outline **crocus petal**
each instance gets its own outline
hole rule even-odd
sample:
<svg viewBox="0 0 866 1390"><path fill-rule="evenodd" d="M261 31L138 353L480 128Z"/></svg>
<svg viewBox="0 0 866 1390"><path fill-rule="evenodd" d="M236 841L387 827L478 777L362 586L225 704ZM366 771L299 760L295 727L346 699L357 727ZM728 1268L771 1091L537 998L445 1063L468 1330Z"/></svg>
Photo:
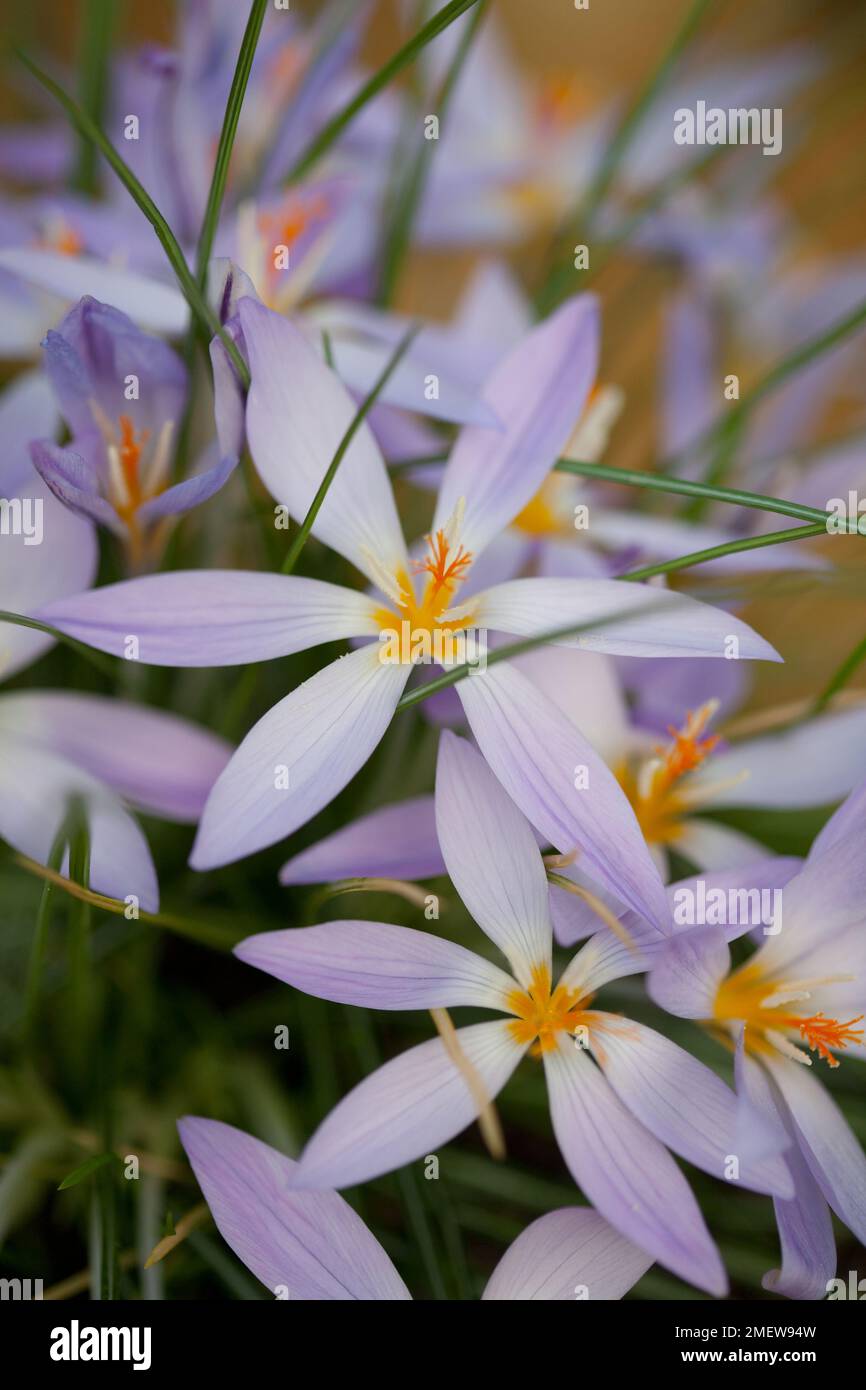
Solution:
<svg viewBox="0 0 866 1390"><path fill-rule="evenodd" d="M473 622L477 625L529 638L583 623L595 625L590 630L561 640L561 644L622 655L657 657L697 656L725 658L734 647L740 659L782 660L773 648L744 623L725 612L680 593L616 580L527 578L508 581L473 597Z"/></svg>
<svg viewBox="0 0 866 1390"><path fill-rule="evenodd" d="M34 467L57 499L76 514L105 526L116 535L123 537L127 534L127 528L115 509L101 494L99 476L92 464L73 449L56 445L46 440L36 440L30 444L30 454Z"/></svg>
<svg viewBox="0 0 866 1390"><path fill-rule="evenodd" d="M496 966L463 947L427 932L378 922L334 921L317 926L261 933L245 939L234 950L240 959L311 995L332 1001L371 1008L409 1010L414 1009L448 1008L465 1005L506 1011L508 994L514 989L514 981Z"/></svg>
<svg viewBox="0 0 866 1390"><path fill-rule="evenodd" d="M94 528L90 522L72 513L54 497L42 479L32 472L32 480L21 497L22 507L32 507L31 520L36 522L39 507L42 512L42 536L40 544L21 532L0 537L0 590L3 608L33 618L40 606L88 586L94 578L99 558ZM5 678L26 666L53 645L55 639L44 633L3 623L0 627L0 675Z"/></svg>
<svg viewBox="0 0 866 1390"><path fill-rule="evenodd" d="M356 413L356 407L337 377L319 358L304 336L290 322L246 297L238 305L253 378L247 402L247 431L254 463L270 492L299 521L306 515L326 471ZM363 573L376 582L375 564L371 566L370 555L391 574L408 571L408 558L386 468L368 425L362 422L342 460L313 526L314 534L353 563Z"/></svg>
<svg viewBox="0 0 866 1390"><path fill-rule="evenodd" d="M681 822L670 842L676 850L696 867L710 871L746 868L749 864L764 861L767 851L766 846L750 836L723 824L705 817L696 817Z"/></svg>
<svg viewBox="0 0 866 1390"><path fill-rule="evenodd" d="M436 510L434 528L444 527L462 498L467 502L461 539L466 549L476 555L518 514L539 488L566 443L583 408L597 371L599 329L597 300L585 295L571 299L524 338L493 371L481 394L503 425L501 431L468 425L460 433L446 468Z"/></svg>
<svg viewBox="0 0 866 1390"><path fill-rule="evenodd" d="M566 716L521 673L504 664L475 673L456 687L479 748L502 785L526 817L562 854L581 850L581 865L620 901L629 905L664 932L670 918L664 890L630 804L612 773Z"/></svg>
<svg viewBox="0 0 866 1390"><path fill-rule="evenodd" d="M810 861L827 852L839 841L847 837L852 830L862 829L866 815L866 780L861 780L843 803L833 814L816 837L813 843L808 857Z"/></svg>
<svg viewBox="0 0 866 1390"><path fill-rule="evenodd" d="M158 904L158 884L148 845L136 822L108 790L65 758L5 733L0 736L0 835L19 852L46 866L55 839L72 798L79 798L85 806L90 836L89 884L96 891L120 900L134 894L145 911L156 911Z"/></svg>
<svg viewBox="0 0 866 1390"><path fill-rule="evenodd" d="M736 1140L737 1111L735 1094L714 1072L666 1037L632 1020L602 1013L589 1028L590 1046L607 1080L632 1114L667 1147L718 1179L731 1181L728 1171L731 1157L737 1157ZM793 1183L783 1158L772 1154L756 1161L739 1154L739 1169L733 1181L756 1191L787 1197L793 1196Z"/></svg>
<svg viewBox="0 0 866 1390"><path fill-rule="evenodd" d="M8 497L24 492L32 479L32 469L29 454L29 444L36 437L54 437L60 426L60 416L50 383L42 371L21 372L0 394L0 437L3 441L3 457L0 463L0 495Z"/></svg>
<svg viewBox="0 0 866 1390"><path fill-rule="evenodd" d="M239 460L237 455L222 458L204 471L172 486L146 502L138 509L137 518L141 524L146 525L166 516L184 513L209 499L222 489L236 468Z"/></svg>
<svg viewBox="0 0 866 1390"><path fill-rule="evenodd" d="M279 873L280 882L284 884L321 883L356 877L381 877L408 880L438 876L446 872L436 832L434 797L424 795L383 807L362 817L321 840L288 861Z"/></svg>
<svg viewBox="0 0 866 1390"><path fill-rule="evenodd" d="M205 869L233 861L286 837L331 801L363 765L384 734L409 675L408 666L381 663L379 644L373 643L335 661L302 684L270 710L247 735L214 786L204 811L190 861L194 868Z"/></svg>
<svg viewBox="0 0 866 1390"><path fill-rule="evenodd" d="M319 580L257 572L209 570L168 572L117 583L50 603L39 610L38 617L90 645L116 656L127 656L130 635L138 639L137 659L147 664L185 667L238 665L283 656L325 642L378 633L372 600L361 593Z"/></svg>
<svg viewBox="0 0 866 1390"><path fill-rule="evenodd" d="M231 746L218 736L168 712L102 696L54 691L30 691L0 696L0 731L31 741L62 755L147 813L186 823L194 823L199 818L211 787L231 756Z"/></svg>
<svg viewBox="0 0 866 1390"><path fill-rule="evenodd" d="M811 1070L780 1057L768 1055L765 1061L791 1112L798 1141L807 1165L825 1198L836 1214L861 1242L866 1241L866 1155L839 1107L817 1076Z"/></svg>
<svg viewBox="0 0 866 1390"><path fill-rule="evenodd" d="M730 955L724 930L714 926L699 926L689 931L680 932L668 942L653 965L647 980L648 991L653 1001L668 1012L680 1017L699 1019L712 1018L717 990L730 969Z"/></svg>
<svg viewBox="0 0 866 1390"><path fill-rule="evenodd" d="M693 784L697 790L703 783L730 783L726 788L713 796L713 805L724 806L797 807L828 805L840 800L866 777L866 709L860 708L828 713L777 734L744 740L714 757L710 769L699 769ZM802 776L804 766L810 770L807 779Z"/></svg>
<svg viewBox="0 0 866 1390"><path fill-rule="evenodd" d="M329 1113L307 1145L292 1179L292 1187L348 1187L395 1169L447 1143L471 1123L479 1113L478 1100L441 1039L437 1037L394 1058L365 1079ZM478 1024L456 1031L461 1051L477 1074L490 1102L506 1083L526 1049L515 1041L505 1020Z"/></svg>
<svg viewBox="0 0 866 1390"><path fill-rule="evenodd" d="M284 1288L292 1300L408 1300L411 1296L384 1250L350 1205L336 1193L292 1191L290 1185L296 1163L270 1146L232 1126L199 1117L185 1117L178 1122L179 1136L219 1231L236 1255L274 1295Z"/></svg>
<svg viewBox="0 0 866 1390"><path fill-rule="evenodd" d="M68 256L52 251L24 248L8 248L0 251L0 267L19 275L25 282L48 290L66 300L77 300L87 294L129 315L141 328L170 337L177 337L184 333L188 324L189 310L185 298L176 287L168 283L88 257Z"/></svg>
<svg viewBox="0 0 866 1390"><path fill-rule="evenodd" d="M534 1221L511 1244L494 1271L482 1295L482 1300L526 1301L530 1300L571 1301L578 1299L612 1301L622 1299L652 1264L652 1258L623 1237L596 1212L587 1208L572 1207L550 1212Z"/></svg>
<svg viewBox="0 0 866 1390"><path fill-rule="evenodd" d="M675 1274L718 1297L724 1296L727 1286L724 1269L689 1186L666 1150L627 1110L591 1059L570 1043L560 1042L556 1050L545 1052L544 1061L554 1130L566 1164L587 1198L615 1228Z"/></svg>
<svg viewBox="0 0 866 1390"><path fill-rule="evenodd" d="M550 968L552 945L546 872L530 825L473 747L446 730L440 738L436 778L436 825L446 869L464 903L481 928L501 948L520 983L529 988L539 967Z"/></svg>

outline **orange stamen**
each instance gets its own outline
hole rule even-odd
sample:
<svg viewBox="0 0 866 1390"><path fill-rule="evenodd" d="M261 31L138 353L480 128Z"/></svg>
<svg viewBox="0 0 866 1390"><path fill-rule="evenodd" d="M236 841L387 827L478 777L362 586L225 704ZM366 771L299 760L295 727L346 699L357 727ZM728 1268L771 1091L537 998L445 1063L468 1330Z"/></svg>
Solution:
<svg viewBox="0 0 866 1390"><path fill-rule="evenodd" d="M689 710L685 724L681 730L668 725L668 732L674 741L667 750L661 748L657 750L664 759L664 782L670 785L698 767L719 743L719 735L712 735L704 739L700 737L712 714L712 709L705 706L696 713Z"/></svg>
<svg viewBox="0 0 866 1390"><path fill-rule="evenodd" d="M556 1047L556 1033L560 1031L572 1032L579 1023L583 1012L591 1001L589 997L582 998L578 992L559 985L551 992L551 976L547 967L539 967L533 972L532 983L528 990L513 990L508 997L508 1006L519 1017L508 1024L514 1040L524 1046L531 1043L530 1055L537 1058Z"/></svg>
<svg viewBox="0 0 866 1390"><path fill-rule="evenodd" d="M852 1025L861 1022L865 1015L858 1016L846 1022L826 1018L822 1012L805 1019L792 1018L785 1020L789 1027L797 1027L812 1051L817 1051L819 1056L825 1060L831 1068L839 1067L839 1060L830 1052L830 1048L844 1050L848 1044L862 1042L864 1030L853 1030Z"/></svg>
<svg viewBox="0 0 866 1390"><path fill-rule="evenodd" d="M414 573L429 573L431 577L431 597L435 596L444 588L453 589L465 576L464 571L471 565L472 555L459 546L453 558L449 562L449 556L451 548L443 530L438 530L434 536L425 537L431 554L426 560L414 563Z"/></svg>
<svg viewBox="0 0 866 1390"><path fill-rule="evenodd" d="M126 415L121 415L119 419L120 433L120 441L118 452L121 465L130 493L133 497L138 496L140 488L138 469L142 449L149 436L149 431L143 430L140 439L136 439L135 429L132 419Z"/></svg>

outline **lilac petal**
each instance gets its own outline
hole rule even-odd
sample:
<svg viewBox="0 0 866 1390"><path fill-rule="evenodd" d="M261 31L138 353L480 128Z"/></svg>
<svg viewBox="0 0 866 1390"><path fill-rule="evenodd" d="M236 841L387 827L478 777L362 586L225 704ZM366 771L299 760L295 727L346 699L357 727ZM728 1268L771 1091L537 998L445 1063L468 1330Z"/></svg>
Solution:
<svg viewBox="0 0 866 1390"><path fill-rule="evenodd" d="M770 1077L761 1064L746 1051L746 1024L741 1022L734 1027L736 1045L734 1066L737 1097L737 1123L735 1153L757 1159L785 1152L786 1159L790 1160L796 1149L777 1103ZM788 1161L788 1167L796 1186L794 1171L795 1165Z"/></svg>
<svg viewBox="0 0 866 1390"><path fill-rule="evenodd" d="M751 864L762 862L766 856L766 846L744 833L705 817L683 820L669 843L696 867L708 871L717 871L745 869Z"/></svg>
<svg viewBox="0 0 866 1390"><path fill-rule="evenodd" d="M616 663L625 686L632 698L632 717L639 726L664 736L671 722L678 727L684 722L689 711L697 709L711 699L719 700L719 718L729 718L743 703L751 676L751 667L738 661L711 662L695 661L690 658L626 658L618 658Z"/></svg>
<svg viewBox="0 0 866 1390"><path fill-rule="evenodd" d="M499 968L469 950L429 933L378 922L335 921L316 926L257 934L242 941L233 951L239 958L306 993L332 1001L371 1008L409 1010L472 1006L508 1011L507 997L515 989L514 981Z"/></svg>
<svg viewBox="0 0 866 1390"><path fill-rule="evenodd" d="M662 453L665 457L678 454L694 441L715 418L718 410L718 372L715 358L716 342L716 317L708 294L691 292L674 296L666 314L663 370Z"/></svg>
<svg viewBox="0 0 866 1390"><path fill-rule="evenodd" d="M854 830L862 828L866 814L866 778L856 785L843 803L833 814L819 833L812 845L808 858L810 862L829 851L840 841L844 839Z"/></svg>
<svg viewBox="0 0 866 1390"><path fill-rule="evenodd" d="M254 462L266 486L296 519L303 519L357 409L334 373L322 362L296 326L247 298L241 300L239 312L253 377L247 404L247 430ZM408 571L408 558L386 468L367 424L363 421L345 455L314 523L313 533L352 562L363 573L376 582L375 561L391 574Z"/></svg>
<svg viewBox="0 0 866 1390"><path fill-rule="evenodd" d="M706 1019L713 1017L715 1000L718 989L730 969L730 955L724 930L720 927L697 926L691 930L678 933L665 947L653 965L647 981L647 989L654 1002L669 1013L685 1018Z"/></svg>
<svg viewBox="0 0 866 1390"><path fill-rule="evenodd" d="M552 945L546 871L531 827L473 747L446 730L440 736L436 778L436 825L445 865L457 891L476 922L505 955L517 979L528 989L541 969L550 970Z"/></svg>
<svg viewBox="0 0 866 1390"><path fill-rule="evenodd" d="M652 1264L652 1258L618 1233L596 1212L587 1208L571 1207L550 1212L531 1223L511 1244L494 1271L482 1295L482 1300L525 1301L531 1300L573 1301L577 1298L593 1301L621 1300Z"/></svg>
<svg viewBox="0 0 866 1390"><path fill-rule="evenodd" d="M405 665L381 663L379 645L375 642L329 664L275 706L251 729L217 781L205 807L190 862L195 869L207 869L236 860L288 836L330 802L363 765L381 739L390 722L410 671Z"/></svg>
<svg viewBox="0 0 866 1390"><path fill-rule="evenodd" d="M515 659L514 666L521 671L563 711L610 766L615 766L630 752L635 740L626 699L614 660L600 653L557 646L541 646Z"/></svg>
<svg viewBox="0 0 866 1390"><path fill-rule="evenodd" d="M0 268L13 272L27 283L49 291L68 301L88 295L125 313L143 329L171 337L180 337L187 329L189 314L186 300L176 286L131 270L122 269L90 257L67 256L53 251L24 248L8 248L0 251Z"/></svg>
<svg viewBox="0 0 866 1390"><path fill-rule="evenodd" d="M861 1242L866 1241L866 1155L839 1107L820 1080L812 1071L785 1058L767 1055L766 1063L793 1117L795 1134L807 1166L826 1200L839 1218Z"/></svg>
<svg viewBox="0 0 866 1390"><path fill-rule="evenodd" d="M783 660L768 643L738 618L680 593L616 580L527 578L508 581L473 598L473 620L476 624L518 636L535 636L584 623L595 625L590 630L561 640L561 644L616 654L647 657L692 655L725 659L732 637L737 639L739 659Z"/></svg>
<svg viewBox="0 0 866 1390"><path fill-rule="evenodd" d="M554 1131L568 1168L590 1202L617 1230L681 1278L720 1298L728 1289L723 1265L689 1186L667 1151L628 1111L593 1062L578 1047L562 1042L555 1051L545 1052L544 1059Z"/></svg>
<svg viewBox="0 0 866 1390"><path fill-rule="evenodd" d="M25 183L39 186L62 182L71 168L75 148L71 131L65 123L53 123L5 123L0 136L0 174L16 183Z"/></svg>
<svg viewBox="0 0 866 1390"><path fill-rule="evenodd" d="M73 514L54 497L42 479L32 472L32 480L20 497L23 506L32 508L30 522L36 524L38 505L42 510L42 544L30 544L25 534L12 534L0 537L0 591L4 608L33 618L39 608L69 593L84 589L93 581L98 563L98 553L94 528L90 522ZM55 639L41 632L3 623L0 627L0 674L5 678L26 666L53 645Z"/></svg>
<svg viewBox="0 0 866 1390"><path fill-rule="evenodd" d="M745 739L713 757L711 769L702 769L695 776L694 787L699 788L702 783L724 782L748 773L740 782L714 795L713 806L805 807L826 805L839 801L866 777L866 708L854 708L827 713L779 734ZM810 775L805 779L801 773L806 766Z"/></svg>
<svg viewBox="0 0 866 1390"><path fill-rule="evenodd" d="M121 538L127 535L127 528L115 509L101 494L99 477L93 465L72 449L55 445L49 441L37 440L30 444L30 454L34 466L56 498L76 514L103 525Z"/></svg>
<svg viewBox="0 0 866 1390"><path fill-rule="evenodd" d="M197 822L211 787L231 756L230 745L213 733L168 712L102 696L54 691L29 692L0 696L0 731L9 731L56 752L114 790L120 796L150 814L185 823Z"/></svg>
<svg viewBox="0 0 866 1390"><path fill-rule="evenodd" d="M137 518L141 524L149 524L162 517L183 513L206 501L219 492L231 476L238 464L240 458L236 455L222 458L214 465L203 472L176 484L146 502L138 509Z"/></svg>
<svg viewBox="0 0 866 1390"><path fill-rule="evenodd" d="M523 338L487 380L482 397L505 426L500 431L467 425L460 433L445 472L434 519L434 529L444 527L463 497L467 508L461 538L467 550L477 555L533 497L567 442L586 401L597 370L599 328L597 300L585 294L572 299Z"/></svg>
<svg viewBox="0 0 866 1390"><path fill-rule="evenodd" d="M16 377L0 394L0 436L3 440L3 458L0 464L0 495L9 497L25 491L32 478L32 468L29 453L30 442L37 437L54 437L60 426L60 416L49 381L42 371L27 371Z"/></svg>
<svg viewBox="0 0 866 1390"><path fill-rule="evenodd" d="M659 1033L632 1020L602 1013L596 1026L590 1026L590 1046L608 1082L629 1110L656 1138L679 1155L720 1180L728 1180L727 1166L731 1156L738 1156L736 1145L737 1104L734 1092L706 1066ZM756 1191L786 1197L793 1197L793 1184L784 1160L776 1154L755 1160L739 1153L739 1171L735 1182Z"/></svg>
<svg viewBox="0 0 866 1390"><path fill-rule="evenodd" d="M156 876L148 845L136 822L108 790L68 760L51 751L19 739L5 730L0 737L0 835L19 852L47 866L54 840L74 796L85 803L90 836L90 888L121 901L135 894L143 911L157 911L159 897Z"/></svg>
<svg viewBox="0 0 866 1390"><path fill-rule="evenodd" d="M279 873L280 882L284 884L315 884L356 877L379 877L409 880L434 877L446 873L436 832L434 800L431 795L424 795L383 807L362 817L321 840L288 861Z"/></svg>
<svg viewBox="0 0 866 1390"><path fill-rule="evenodd" d="M125 581L45 605L39 612L40 618L84 642L113 655L126 656L129 636L138 637L138 659L146 664L176 666L225 666L272 659L325 642L378 633L373 601L361 593L314 579L246 571L209 570L168 572Z"/></svg>
<svg viewBox="0 0 866 1390"><path fill-rule="evenodd" d="M461 380L447 359L439 360L439 355L426 350L422 333L391 375L379 398L386 403L448 422L488 429L498 427L498 417L492 408ZM334 369L351 390L363 397L368 394L387 365L396 344L370 338L363 340L340 337L335 333L332 339ZM429 399L425 389L431 374L438 379L438 396Z"/></svg>
<svg viewBox="0 0 866 1390"><path fill-rule="evenodd" d="M477 1099L440 1038L435 1038L395 1057L365 1079L332 1110L309 1141L291 1180L293 1188L337 1188L351 1186L398 1168L444 1145L468 1126L480 1114ZM461 1050L480 1078L488 1100L492 1101L508 1080L526 1050L512 1038L509 1024L503 1019L456 1030Z"/></svg>
<svg viewBox="0 0 866 1390"><path fill-rule="evenodd" d="M825 1296L836 1269L836 1250L830 1209L797 1144L792 1119L783 1102L775 1097L767 1085L767 1099L775 1114L777 1123L786 1127L794 1141L786 1151L786 1159L794 1184L794 1195L788 1200L774 1198L774 1208L779 1234L782 1257L781 1269L770 1271L761 1278L763 1287L773 1293L799 1300L819 1300ZM758 1064L751 1063L752 1072L762 1071Z"/></svg>
<svg viewBox="0 0 866 1390"><path fill-rule="evenodd" d="M562 712L517 671L503 664L472 675L457 686L466 716L481 751L500 782L526 817L561 853L581 852L580 864L616 897L663 931L668 928L669 912L663 887L631 807L613 774ZM581 772L581 791L576 786L579 768Z"/></svg>
<svg viewBox="0 0 866 1390"><path fill-rule="evenodd" d="M290 1185L296 1163L270 1146L230 1125L189 1115L178 1122L178 1130L186 1153L221 1235L239 1258L275 1296L285 1289L290 1299L385 1301L407 1300L411 1297L386 1253L354 1210L335 1192L294 1192Z"/></svg>

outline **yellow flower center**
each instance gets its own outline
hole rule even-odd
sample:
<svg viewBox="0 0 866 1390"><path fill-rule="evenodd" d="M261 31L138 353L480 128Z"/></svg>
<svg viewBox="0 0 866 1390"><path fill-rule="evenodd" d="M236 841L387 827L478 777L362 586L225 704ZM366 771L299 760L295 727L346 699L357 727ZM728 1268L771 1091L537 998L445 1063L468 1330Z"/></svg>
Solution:
<svg viewBox="0 0 866 1390"><path fill-rule="evenodd" d="M452 609L453 598L466 577L473 558L452 536L456 526L451 524L426 537L427 556L413 564L413 576L427 576L419 597L412 577L400 569L393 579L383 573L379 581L393 606L376 609L374 616L383 635L395 634L400 662L414 662L420 647L427 652L445 649L450 658L449 642L453 643L454 635L466 631L473 624L472 608ZM394 659L384 645L380 659Z"/></svg>
<svg viewBox="0 0 866 1390"><path fill-rule="evenodd" d="M649 844L670 844L676 841L683 816L694 806L695 800L683 784L689 774L701 765L719 741L717 736L702 737L717 708L717 701L710 701L694 713L689 712L682 729L669 728L672 740L667 748L657 748L656 757L636 768L626 763L616 770L618 779L633 808L645 838Z"/></svg>
<svg viewBox="0 0 866 1390"><path fill-rule="evenodd" d="M532 983L528 990L515 989L508 995L508 1006L518 1017L508 1024L512 1035L520 1045L533 1044L530 1050L531 1055L538 1057L556 1047L556 1034L561 1031L571 1033L584 1021L584 1011L591 1002L591 996L581 997L579 992L560 985L551 991L551 973L545 965L533 970Z"/></svg>
<svg viewBox="0 0 866 1390"><path fill-rule="evenodd" d="M718 989L714 1005L714 1017L721 1022L743 1021L746 1026L746 1044L750 1051L758 1053L772 1048L797 1061L810 1065L812 1060L790 1040L805 1044L833 1069L840 1064L830 1049L843 1050L850 1044L862 1041L865 1032L852 1027L863 1020L863 1015L844 1021L826 1017L823 1012L811 1014L792 1012L789 1005L809 998L810 989L833 983L837 980L773 981L764 975L759 965L749 962L726 977Z"/></svg>

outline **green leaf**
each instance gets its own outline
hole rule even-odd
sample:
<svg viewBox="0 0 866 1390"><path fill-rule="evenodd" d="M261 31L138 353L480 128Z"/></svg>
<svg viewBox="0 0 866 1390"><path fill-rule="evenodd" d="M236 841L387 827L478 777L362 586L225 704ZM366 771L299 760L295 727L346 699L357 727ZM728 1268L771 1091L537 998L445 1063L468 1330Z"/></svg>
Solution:
<svg viewBox="0 0 866 1390"><path fill-rule="evenodd" d="M107 1165L113 1162L120 1162L116 1154L109 1152L103 1152L88 1159L67 1175L58 1186L57 1190L62 1191L76 1186Z"/></svg>

